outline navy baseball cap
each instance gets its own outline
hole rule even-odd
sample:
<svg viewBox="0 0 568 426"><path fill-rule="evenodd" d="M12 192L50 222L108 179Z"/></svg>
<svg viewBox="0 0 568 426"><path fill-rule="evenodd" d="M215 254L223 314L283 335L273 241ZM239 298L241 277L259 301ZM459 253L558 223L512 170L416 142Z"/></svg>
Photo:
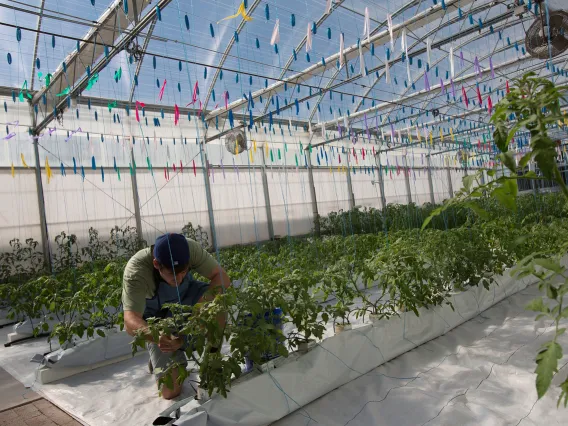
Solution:
<svg viewBox="0 0 568 426"><path fill-rule="evenodd" d="M170 269L174 269L189 262L190 258L189 246L187 240L184 235L175 233L169 233L159 236L156 240L153 253L155 259L161 264Z"/></svg>

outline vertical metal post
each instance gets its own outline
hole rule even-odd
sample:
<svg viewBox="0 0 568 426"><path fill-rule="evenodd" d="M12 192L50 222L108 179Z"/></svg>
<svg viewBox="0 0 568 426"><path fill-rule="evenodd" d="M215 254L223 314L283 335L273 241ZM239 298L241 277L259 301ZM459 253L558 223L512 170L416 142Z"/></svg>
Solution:
<svg viewBox="0 0 568 426"><path fill-rule="evenodd" d="M42 241L42 251L45 265L49 271L52 271L52 267L48 227L46 213L43 184L41 174L41 167L39 153L38 139L34 137L33 144L35 165L36 191L37 195L40 224L41 237ZM32 125L34 129L37 121L37 117L35 113L34 107L31 103L29 106ZM36 132L31 136L39 136Z"/></svg>
<svg viewBox="0 0 568 426"><path fill-rule="evenodd" d="M39 151L37 139L34 139L33 144L34 149L35 167L36 189L38 201L39 214L42 243L42 250L45 264L51 272L52 268L49 239L44 196L43 185L41 175L41 166L39 156Z"/></svg>
<svg viewBox="0 0 568 426"><path fill-rule="evenodd" d="M316 194L313 176L311 157L309 151L306 155L308 164L308 174L310 191L312 206L313 217L314 223L314 231L316 236L320 236L320 225Z"/></svg>
<svg viewBox="0 0 568 426"><path fill-rule="evenodd" d="M534 179L530 179L531 187L535 196L538 194L538 187ZM529 171L535 171L535 164L531 162L529 162Z"/></svg>
<svg viewBox="0 0 568 426"><path fill-rule="evenodd" d="M352 210L354 209L355 205L354 195L352 186L351 175L350 161L349 160L350 155L348 152L346 156L347 168L347 183L348 199L349 209Z"/></svg>
<svg viewBox="0 0 568 426"><path fill-rule="evenodd" d="M426 155L427 163L427 174L429 187L430 195L430 200L431 204L435 204L435 200L433 184L431 161L430 155Z"/></svg>
<svg viewBox="0 0 568 426"><path fill-rule="evenodd" d="M131 171L132 169L131 178L131 183L133 196L135 217L136 225L136 229L137 235L139 242L143 241L143 236L141 219L140 202L137 184L137 180L135 163L133 150L131 147Z"/></svg>
<svg viewBox="0 0 568 426"><path fill-rule="evenodd" d="M452 183L450 167L448 166L446 170L447 172L447 178L449 193L449 198L453 198L453 187Z"/></svg>
<svg viewBox="0 0 568 426"><path fill-rule="evenodd" d="M205 187L210 227L211 231L212 241L212 245L215 250L218 248L217 241L213 206L211 189L209 175L209 164L207 156L203 148L204 145L202 141L200 144L200 153L202 164Z"/></svg>
<svg viewBox="0 0 568 426"><path fill-rule="evenodd" d="M274 232L273 221L271 211L271 206L269 192L267 177L266 168L266 161L264 149L260 149L261 153L262 163L261 174L262 172L262 179L264 194L266 211L268 231L270 240L274 240Z"/></svg>
<svg viewBox="0 0 568 426"><path fill-rule="evenodd" d="M384 210L386 207L386 200L384 188L384 181L383 177L382 166L380 158L380 152L377 152L375 158L378 169L378 177L380 196L381 205L381 209Z"/></svg>
<svg viewBox="0 0 568 426"><path fill-rule="evenodd" d="M412 201L411 188L410 184L410 180L409 173L410 175L410 170L408 167L407 160L407 156L403 154L403 164L405 176L405 181L407 196L407 204L411 205Z"/></svg>

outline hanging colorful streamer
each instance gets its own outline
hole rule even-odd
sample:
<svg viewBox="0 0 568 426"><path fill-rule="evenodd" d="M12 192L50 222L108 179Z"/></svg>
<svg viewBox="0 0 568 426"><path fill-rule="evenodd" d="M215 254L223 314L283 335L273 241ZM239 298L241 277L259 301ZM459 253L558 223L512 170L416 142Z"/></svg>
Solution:
<svg viewBox="0 0 568 426"><path fill-rule="evenodd" d="M159 95L159 99L161 102L164 92L167 82L167 81L165 78L164 81L160 90Z"/></svg>
<svg viewBox="0 0 568 426"><path fill-rule="evenodd" d="M217 24L218 24L223 21L233 19L238 17L239 15L242 16L243 20L248 22L252 20L253 18L248 15L247 15L246 11L245 2L243 1L240 5L236 13L233 15L228 16L224 18L217 22Z"/></svg>
<svg viewBox="0 0 568 426"><path fill-rule="evenodd" d="M137 101L135 103L135 116L137 121L140 122L139 112L139 108L145 108L145 103L144 103Z"/></svg>

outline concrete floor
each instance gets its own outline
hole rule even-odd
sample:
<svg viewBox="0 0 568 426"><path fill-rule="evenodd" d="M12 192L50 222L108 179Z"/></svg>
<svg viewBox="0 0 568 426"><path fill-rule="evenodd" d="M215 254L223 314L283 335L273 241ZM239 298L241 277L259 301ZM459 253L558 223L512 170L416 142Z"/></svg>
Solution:
<svg viewBox="0 0 568 426"><path fill-rule="evenodd" d="M69 426L82 425L80 423L63 411L31 390L27 388L9 374L4 369L0 368L0 426Z"/></svg>
<svg viewBox="0 0 568 426"><path fill-rule="evenodd" d="M0 411L2 411L13 407L31 402L40 398L41 397L30 389L25 388L23 384L18 381L2 368L0 368Z"/></svg>

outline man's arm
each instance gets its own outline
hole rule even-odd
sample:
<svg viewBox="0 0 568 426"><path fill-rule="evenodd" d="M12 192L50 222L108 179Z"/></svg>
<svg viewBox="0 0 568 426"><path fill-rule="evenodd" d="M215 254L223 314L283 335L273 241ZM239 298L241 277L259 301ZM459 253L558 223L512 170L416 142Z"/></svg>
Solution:
<svg viewBox="0 0 568 426"><path fill-rule="evenodd" d="M129 335L134 336L138 330L144 330L146 340L154 343L154 341L147 329L147 323L143 318L142 314L134 311L124 311L124 317L125 329ZM169 336L161 335L159 339L158 346L161 351L165 353L175 352L177 350L181 347L182 343L181 339Z"/></svg>

